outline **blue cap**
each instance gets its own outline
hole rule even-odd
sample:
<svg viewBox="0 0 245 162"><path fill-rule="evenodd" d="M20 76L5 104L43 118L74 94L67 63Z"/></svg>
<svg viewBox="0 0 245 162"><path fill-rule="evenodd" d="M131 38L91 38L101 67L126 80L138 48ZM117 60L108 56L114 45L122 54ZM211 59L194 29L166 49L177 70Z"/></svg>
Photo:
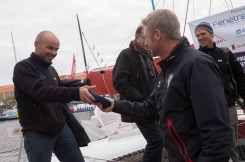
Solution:
<svg viewBox="0 0 245 162"><path fill-rule="evenodd" d="M213 33L213 29L209 23L205 22L202 22L198 24L195 29L195 33L198 29L203 29L209 31L211 33Z"/></svg>

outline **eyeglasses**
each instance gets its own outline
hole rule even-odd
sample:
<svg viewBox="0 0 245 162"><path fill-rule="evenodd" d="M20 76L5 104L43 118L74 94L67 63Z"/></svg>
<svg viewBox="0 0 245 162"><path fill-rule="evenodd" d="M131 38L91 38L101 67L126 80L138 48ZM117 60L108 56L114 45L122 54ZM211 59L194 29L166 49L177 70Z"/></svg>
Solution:
<svg viewBox="0 0 245 162"><path fill-rule="evenodd" d="M146 39L146 37L140 34L138 35L140 36L144 39Z"/></svg>

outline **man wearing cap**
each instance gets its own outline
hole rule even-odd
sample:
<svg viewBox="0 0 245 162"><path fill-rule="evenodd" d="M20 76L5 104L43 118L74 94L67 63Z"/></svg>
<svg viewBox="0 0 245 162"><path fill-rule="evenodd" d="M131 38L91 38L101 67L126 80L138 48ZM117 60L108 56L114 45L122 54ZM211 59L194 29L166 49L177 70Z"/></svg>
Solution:
<svg viewBox="0 0 245 162"><path fill-rule="evenodd" d="M226 98L229 108L229 112L232 128L233 126L233 134L234 136L232 152L231 154L231 158L233 162L238 162L239 160L238 155L235 148L236 148L236 141L238 137L237 133L238 129L238 122L237 113L235 105L237 94L243 98L241 99L245 99L245 76L244 71L240 63L239 62L230 50L225 53L221 48L217 47L215 43L213 41L214 34L213 29L209 23L205 22L201 22L196 26L195 30L195 34L198 41L200 45L199 50L211 56L215 61L219 67L221 72L223 76L224 89ZM234 86L232 79L236 84L238 86L232 87L233 84ZM237 93L236 91L237 88ZM243 109L244 111L244 106Z"/></svg>

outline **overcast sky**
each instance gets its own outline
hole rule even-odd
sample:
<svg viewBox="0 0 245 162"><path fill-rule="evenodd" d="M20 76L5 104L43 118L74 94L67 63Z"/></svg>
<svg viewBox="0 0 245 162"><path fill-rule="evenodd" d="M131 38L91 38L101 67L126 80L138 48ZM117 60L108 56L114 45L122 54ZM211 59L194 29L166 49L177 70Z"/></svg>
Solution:
<svg viewBox="0 0 245 162"><path fill-rule="evenodd" d="M47 30L52 31L60 40L61 44L56 58L54 59L53 64L59 74L70 74L72 62L72 55L74 54L76 58L76 72L83 72L85 69L79 32L76 15L79 17L81 29L99 64L103 67L106 63L109 65L113 65L120 51L124 48L128 47L129 41L133 39L135 30L141 21L148 13L152 11L152 7L151 0L1 0L0 5L0 73L1 77L0 82L0 86L10 84L12 84L12 76L15 63L15 58L11 35L12 32L15 46L17 62L30 56L30 53L34 51L34 41L36 36L40 31ZM210 12L209 7L210 1L206 0L190 0L187 23L198 19L206 17L210 14L212 15L233 8L239 7L244 4L244 0L212 0L212 7ZM181 23L181 32L183 35L187 1L189 0L155 0L156 8L166 8L175 12ZM90 65L90 69L97 68L98 66L84 39L85 51L88 65ZM185 34L191 43L193 42L190 35L189 26L187 25L185 30ZM97 58L97 52L101 54ZM104 60L101 65L101 57ZM230 2L232 1L232 7Z"/></svg>

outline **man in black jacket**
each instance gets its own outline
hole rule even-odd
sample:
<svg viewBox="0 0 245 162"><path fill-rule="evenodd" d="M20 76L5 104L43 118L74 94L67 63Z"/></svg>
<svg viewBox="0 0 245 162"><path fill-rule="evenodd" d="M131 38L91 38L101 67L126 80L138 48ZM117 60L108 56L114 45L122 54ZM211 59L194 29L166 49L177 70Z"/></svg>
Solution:
<svg viewBox="0 0 245 162"><path fill-rule="evenodd" d="M143 26L139 26L136 31L135 36L135 40L130 42L129 48L122 50L118 57L115 65L113 69L113 83L114 87L120 95L120 100L126 99L135 102L143 102L149 97L151 93L154 88L157 75L157 72L154 65L152 57L145 44L145 38L143 35ZM121 118L123 122L135 122L137 126L146 140L147 144L145 148L143 157L142 162L161 162L162 156L162 150L163 148L162 139L159 122L158 120L152 121L129 117L129 116L122 115Z"/></svg>
<svg viewBox="0 0 245 162"><path fill-rule="evenodd" d="M52 151L60 161L84 162L83 156L78 146L86 146L90 141L85 131L81 127L81 133L82 141L75 138L74 134L77 130L72 131L69 122L74 122L75 120L68 110L63 105L73 100L81 100L88 103L93 103L94 99L87 90L87 88L93 88L93 86L81 87L65 87L61 86L59 77L55 69L51 65L53 60L56 56L60 43L57 37L51 31L43 31L38 34L34 43L35 50L28 59L23 60L17 63L14 69L13 80L15 88L15 96L17 103L20 125L21 123L24 140L24 145L29 162L51 162Z"/></svg>
<svg viewBox="0 0 245 162"><path fill-rule="evenodd" d="M186 37L181 37L180 30L180 25L178 19L174 13L165 9L158 9L149 14L142 22L146 39L147 46L152 50L153 54L160 56L162 60L159 64L162 70L157 79L157 83L153 92L147 100L143 102L117 101L110 99L112 103L110 107L104 108L101 104L97 104L101 110L106 112L111 111L130 116L154 120L160 118L161 130L162 128L164 147L167 149L169 162L228 162L231 148L232 130L229 119L228 110L228 106L225 98L222 80L222 76L217 66L211 57L191 47Z"/></svg>
<svg viewBox="0 0 245 162"><path fill-rule="evenodd" d="M202 22L197 25L195 29L195 34L200 45L200 46L199 50L207 54L213 58L219 67L223 76L223 80L226 99L229 107L229 112L231 123L233 127L234 134L233 145L232 151L231 158L233 162L238 162L239 160L238 155L235 148L236 148L236 141L238 137L238 122L237 111L235 105L236 100L238 93L244 100L245 98L245 76L244 71L241 65L237 60L230 50L225 51L218 47L216 45L213 41L214 34L213 29L210 24L206 22Z"/></svg>

